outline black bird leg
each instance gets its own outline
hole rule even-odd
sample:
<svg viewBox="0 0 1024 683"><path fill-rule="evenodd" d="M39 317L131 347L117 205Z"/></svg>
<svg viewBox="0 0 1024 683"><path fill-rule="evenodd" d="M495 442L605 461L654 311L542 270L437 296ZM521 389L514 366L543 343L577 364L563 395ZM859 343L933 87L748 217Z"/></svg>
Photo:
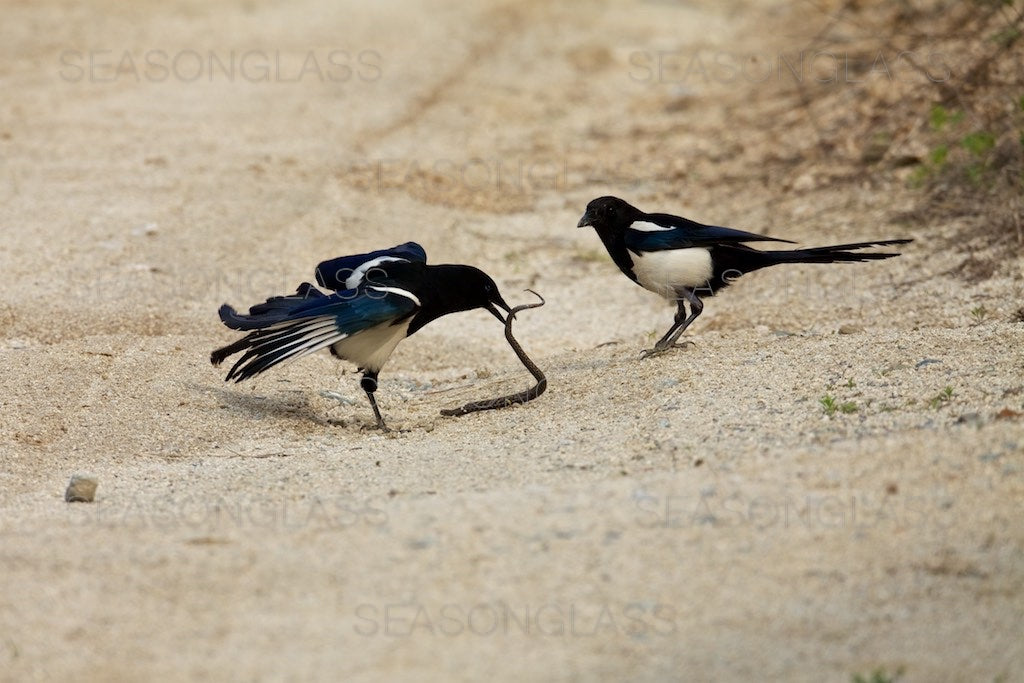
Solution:
<svg viewBox="0 0 1024 683"><path fill-rule="evenodd" d="M360 384L367 396L374 413L377 422L377 426L383 431L389 431L385 424L375 399L374 393L377 389L378 384L377 380L378 372L365 371L361 379Z"/></svg>
<svg viewBox="0 0 1024 683"><path fill-rule="evenodd" d="M683 298L677 300L677 312L674 319L674 324L662 338L655 344L654 348L645 350L641 353L641 358L645 358L660 354L672 348L679 348L694 344L691 340L680 344L676 344L677 340L693 321L702 313L703 303L690 288L682 288L679 292ZM686 313L685 302L689 302L691 312L688 317Z"/></svg>

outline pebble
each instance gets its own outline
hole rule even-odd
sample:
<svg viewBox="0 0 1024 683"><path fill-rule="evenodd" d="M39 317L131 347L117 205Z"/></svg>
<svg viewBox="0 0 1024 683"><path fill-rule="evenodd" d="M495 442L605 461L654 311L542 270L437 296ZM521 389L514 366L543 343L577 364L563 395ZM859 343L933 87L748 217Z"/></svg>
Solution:
<svg viewBox="0 0 1024 683"><path fill-rule="evenodd" d="M844 324L838 328L838 333L842 335L848 335L863 332L863 327L858 325L850 324Z"/></svg>
<svg viewBox="0 0 1024 683"><path fill-rule="evenodd" d="M158 234L159 228L157 224L152 222L149 222L135 228L132 232L133 236L143 236L152 237Z"/></svg>
<svg viewBox="0 0 1024 683"><path fill-rule="evenodd" d="M805 173L798 177L792 184L792 189L798 191L807 191L815 188L817 184L815 177L809 173Z"/></svg>
<svg viewBox="0 0 1024 683"><path fill-rule="evenodd" d="M87 475L73 475L65 492L65 500L68 502L93 502L98 483L97 478Z"/></svg>

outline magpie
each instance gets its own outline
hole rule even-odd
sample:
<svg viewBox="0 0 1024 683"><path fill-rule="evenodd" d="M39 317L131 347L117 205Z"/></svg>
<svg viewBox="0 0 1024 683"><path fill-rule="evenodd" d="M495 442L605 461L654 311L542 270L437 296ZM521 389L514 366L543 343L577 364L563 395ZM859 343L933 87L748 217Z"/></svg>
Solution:
<svg viewBox="0 0 1024 683"><path fill-rule="evenodd" d="M335 357L353 362L362 373L360 384L366 394L380 430L388 430L374 397L379 373L400 341L435 319L451 313L484 308L505 324L506 320L497 308L512 312L491 277L475 267L464 265L427 265L425 249L412 241L389 249L332 259L318 264L315 275L318 284L334 293L326 294L308 282L301 283L293 295L272 297L250 308L248 314L241 314L228 304L221 305L218 316L228 328L247 332L246 336L211 353L211 363L216 366L235 353L246 352L233 364L224 381L243 381L282 363L328 347Z"/></svg>
<svg viewBox="0 0 1024 683"><path fill-rule="evenodd" d="M783 263L823 263L863 261L891 258L900 254L892 252L858 252L862 248L910 243L912 239L897 239L847 244L824 247L762 252L742 243L768 241L793 244L793 242L725 227L704 225L682 217L661 213L646 213L617 197L605 196L590 201L577 227L593 227L616 265L631 280L648 290L676 302L677 310L673 325L654 347L643 352L643 358L683 345L675 342L705 308L700 296L712 296L745 273ZM687 316L686 303L691 306Z"/></svg>

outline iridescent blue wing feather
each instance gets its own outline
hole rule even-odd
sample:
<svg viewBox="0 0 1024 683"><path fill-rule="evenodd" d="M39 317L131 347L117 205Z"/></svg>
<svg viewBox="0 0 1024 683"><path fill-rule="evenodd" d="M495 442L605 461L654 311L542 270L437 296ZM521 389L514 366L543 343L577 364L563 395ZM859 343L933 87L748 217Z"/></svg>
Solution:
<svg viewBox="0 0 1024 683"><path fill-rule="evenodd" d="M647 214L645 220L636 222L632 225L642 224L645 229L625 228L625 246L634 253L709 246L757 241L771 241L792 243L790 241L766 236L726 227L704 225L685 218L668 214Z"/></svg>
<svg viewBox="0 0 1024 683"><path fill-rule="evenodd" d="M229 372L226 379L240 381L260 373L280 363L313 353L373 327L384 324L395 324L411 317L419 308L419 302L409 293L397 288L381 289L372 285L292 302L291 308L278 307L273 311L274 315L242 315L226 304L219 311L222 322L234 329L252 330L248 335L234 344L214 352L211 359L216 365L229 355L246 350Z"/></svg>
<svg viewBox="0 0 1024 683"><path fill-rule="evenodd" d="M390 262L402 261L426 263L426 256L424 248L415 242L408 242L391 248L374 251L370 253L339 257L322 262L316 267L316 281L322 286L335 291L354 289L364 282L367 271L377 265Z"/></svg>

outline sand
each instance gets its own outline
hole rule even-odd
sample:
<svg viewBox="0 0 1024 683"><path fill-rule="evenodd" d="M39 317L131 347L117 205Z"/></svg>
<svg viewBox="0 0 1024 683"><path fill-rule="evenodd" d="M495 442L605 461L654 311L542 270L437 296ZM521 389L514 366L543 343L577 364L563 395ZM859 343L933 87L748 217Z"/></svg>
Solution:
<svg viewBox="0 0 1024 683"><path fill-rule="evenodd" d="M778 84L656 77L651 55L773 46L762 23L786 20L786 5L767 3L510 4L309 2L290 4L17 3L5 9L0 112L0 383L0 678L7 680L846 680L881 669L910 681L1024 680L1024 421L1024 327L1014 316L1021 303L1024 260L1008 263L989 279L964 279L957 269L978 247L958 241L962 219L924 226L901 219L922 197L894 176L837 183L763 163L772 157L810 154L801 141L771 137ZM420 241L433 261L472 263L492 274L513 306L542 292L549 304L521 315L516 336L549 377L548 393L524 406L448 419L438 411L530 385L494 319L481 311L441 319L401 345L382 375L379 402L395 433L377 432L353 369L322 353L242 385L226 384L207 354L235 337L216 320L219 304L247 305L293 289L324 258L407 242ZM587 200L610 192L640 205L817 245L894 237L915 237L899 259L865 264L781 267L750 275L713 300L688 335L696 346L647 360L638 357L670 324L672 307L621 277L591 231L574 228ZM63 490L75 473L98 478L95 503L65 503ZM821 399L846 407L827 415Z"/></svg>

